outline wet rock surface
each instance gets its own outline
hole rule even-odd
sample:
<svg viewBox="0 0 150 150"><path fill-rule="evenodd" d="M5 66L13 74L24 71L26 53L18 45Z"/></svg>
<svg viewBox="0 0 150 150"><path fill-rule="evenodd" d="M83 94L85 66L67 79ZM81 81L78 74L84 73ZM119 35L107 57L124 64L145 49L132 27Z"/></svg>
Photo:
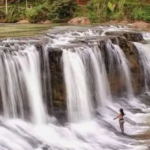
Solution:
<svg viewBox="0 0 150 150"><path fill-rule="evenodd" d="M76 47L79 47L83 45L93 46L96 41L99 48L102 52L102 54L105 64L112 93L118 96L121 92L123 87L121 84L120 77L116 69L113 77L111 73L109 75L109 63L107 54L106 49L106 42L110 40L112 43L120 46L126 56L126 57L129 62L129 64L131 72L132 80L132 84L134 91L135 94L139 94L142 86L142 80L141 75L142 77L139 61L137 50L132 42L137 42L146 43L143 38L142 34L139 32L127 31L129 32L123 31L109 31L105 33L105 36L102 36L99 34L103 33L103 29L92 27L91 29L94 35L90 35L86 34L83 36L78 36L78 33L72 33L72 34L74 38L70 43L72 44L64 45L55 45L55 47L53 47L49 46L49 60L51 76L51 92L49 88L47 88L47 92L49 99L51 93L52 104L49 100L48 103L48 110L50 114L61 111L59 112L64 115L66 113L61 113L66 110L66 96L64 80L63 74L62 63L62 48L68 48L73 50L75 46ZM43 46L54 41L51 39L56 38L52 35L55 33L50 33L48 32L46 36L48 36L43 38L42 36L34 39L32 40L27 38L21 39L19 39L15 41L2 42L2 47L0 47L2 49L6 49L6 52L9 47L12 51L12 46L16 50L15 44L16 45L22 45L23 48L25 44L29 42L33 44L41 51L43 51ZM82 34L86 33L87 28L86 26L86 29L81 29L78 31ZM67 31L63 31L62 29L61 34L65 34L65 32L70 32L69 30ZM59 32L58 32L54 34L59 36ZM57 113L58 117L60 113ZM53 109L52 111L52 107L54 107Z"/></svg>
<svg viewBox="0 0 150 150"><path fill-rule="evenodd" d="M118 44L122 49L124 53L125 54L127 59L129 62L129 64L131 72L132 80L132 84L135 94L139 94L141 87L141 71L140 67L141 68L138 59L139 61L138 57L138 53L133 43L132 42L132 38L129 38L129 41L124 35L123 37L122 35L117 37L118 41L118 43L113 42L115 43L113 44ZM114 79L113 78L113 83L111 79L112 85L111 83L112 91L114 91L116 93L120 93L120 87L118 86L119 84L120 86L118 78L119 80L119 78L117 74L116 75ZM136 35L139 37L139 34L138 34L134 34L134 37L133 42L135 38L136 40ZM125 36L130 37L131 32L130 34ZM143 41L143 38L140 39ZM140 36L142 36L141 34Z"/></svg>
<svg viewBox="0 0 150 150"><path fill-rule="evenodd" d="M62 62L61 58L62 54L62 51L56 51L54 50L49 53L50 66L51 74L51 79L52 91L52 95L53 103L55 110L59 110L60 111L65 110L66 107L64 102L66 101L65 90L65 86L63 78Z"/></svg>
<svg viewBox="0 0 150 150"><path fill-rule="evenodd" d="M105 34L108 35L113 35L118 36L116 35L126 37L124 38L128 41L136 42L139 42L143 41L143 37L141 33L129 31L112 31L114 32L109 31Z"/></svg>
<svg viewBox="0 0 150 150"><path fill-rule="evenodd" d="M20 24L29 24L31 23L27 20L20 20L20 21L16 23Z"/></svg>
<svg viewBox="0 0 150 150"><path fill-rule="evenodd" d="M58 28L54 31L48 31L43 35L33 38L33 37L3 40L0 41L0 67L1 73L0 88L1 92L0 97L0 110L4 118L0 118L0 149L8 149L15 150L19 148L24 150L29 149L35 149L70 150L74 149L89 150L95 149L96 150L104 149L115 150L147 149L149 145L149 121L150 93L145 94L140 89L143 85L143 69L140 65L140 54L147 56L149 52L149 48L143 38L141 38L142 33L120 27L110 28L109 26L91 27L63 27ZM120 108L124 108L125 134L122 134L117 120L112 119L118 115ZM132 84L135 95L126 90L127 88L132 90L132 88L126 86L131 81L129 74L131 70ZM149 65L150 59L148 59L148 63L144 61L144 66ZM148 53L139 53L145 49ZM4 117L8 114L9 119ZM134 45L137 41L139 45ZM111 90L107 84L109 82ZM67 95L71 97L67 100ZM139 47L141 51L135 48ZM141 92L140 97L138 94Z"/></svg>
<svg viewBox="0 0 150 150"><path fill-rule="evenodd" d="M141 73L140 66L138 60L138 55L136 49L133 44L132 42L128 41L127 40L125 37L121 36L120 37L116 36L118 37L110 37L100 38L96 40L99 41L99 45L100 49L103 53L103 57L105 57L105 64L107 69L108 64L109 66L107 59L108 59L107 56L105 49L106 49L105 44L105 42L109 39L110 39L120 46L124 52L130 64L131 73L132 79L132 84L135 94L139 94L140 93L141 85ZM61 56L62 52L57 52L53 51L50 55L51 59L51 64L52 82L52 95L54 103L54 105L60 108L63 106L63 108L66 108L62 105L65 103L62 103L66 100L65 93L65 88L62 73L63 75L62 69ZM113 78L112 79L112 74L108 72L108 76L111 89L112 93L116 95L119 95L123 89L121 87L121 83L119 74L117 74L117 70L116 72ZM90 40L82 41L84 40L80 40L77 42L86 44L91 41ZM74 46L80 46L78 45L70 46L71 49ZM69 46L63 46L66 48L66 47L69 48L69 47Z"/></svg>
<svg viewBox="0 0 150 150"><path fill-rule="evenodd" d="M67 23L73 25L81 24L82 25L91 24L91 21L86 17L77 17L72 19Z"/></svg>

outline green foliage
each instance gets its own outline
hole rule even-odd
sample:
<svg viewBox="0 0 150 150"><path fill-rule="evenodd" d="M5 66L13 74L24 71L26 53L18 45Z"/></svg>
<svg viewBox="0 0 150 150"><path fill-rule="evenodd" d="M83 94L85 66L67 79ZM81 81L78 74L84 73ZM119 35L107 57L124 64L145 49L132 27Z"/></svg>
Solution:
<svg viewBox="0 0 150 150"><path fill-rule="evenodd" d="M4 20L6 17L5 11L2 9L0 11L0 20Z"/></svg>
<svg viewBox="0 0 150 150"><path fill-rule="evenodd" d="M87 16L86 7L86 6L81 5L77 5L74 12L73 17L77 17L81 16L86 17Z"/></svg>
<svg viewBox="0 0 150 150"><path fill-rule="evenodd" d="M126 8L125 12L128 19L129 20L142 20L148 22L150 22L150 5L148 4L144 5L146 4L140 4L142 3L137 4L133 3L128 3L127 5L126 3L125 10Z"/></svg>
<svg viewBox="0 0 150 150"><path fill-rule="evenodd" d="M76 2L73 0L58 0L54 1L52 0L50 3L48 9L47 7L48 11L47 16L48 19L53 21L56 20L60 20L60 21L64 19L67 19L73 17L76 7Z"/></svg>
<svg viewBox="0 0 150 150"><path fill-rule="evenodd" d="M76 7L76 3L72 0L59 0L53 1L49 0L51 1L45 1L45 3L38 5L32 8L29 8L26 12L27 19L29 19L29 21L35 23L41 21L47 20L48 19L54 22L61 22L61 21L72 17L74 13Z"/></svg>
<svg viewBox="0 0 150 150"><path fill-rule="evenodd" d="M87 10L86 14L83 14L88 17L89 17L92 22L105 22L113 19L116 20L141 20L149 22L150 20L150 5L146 3L141 3L141 1L139 0L90 0L90 1L87 6Z"/></svg>
<svg viewBox="0 0 150 150"><path fill-rule="evenodd" d="M108 0L92 0L88 3L87 8L87 16L92 20L90 21L97 22L103 22L107 20L108 4Z"/></svg>
<svg viewBox="0 0 150 150"><path fill-rule="evenodd" d="M43 21L47 20L51 20L53 22L66 22L73 17L80 16L88 17L92 22L106 22L113 19L116 20L142 20L148 22L150 22L150 3L149 5L150 0L138 0L89 0L88 5L86 6L80 6L76 4L76 0L27 0L28 2L28 7L26 10L26 0L21 0L12 3L8 3L9 7L7 16L5 13L5 8L0 10L0 19L2 20L6 20L6 22L16 22L22 19L27 19L31 22L34 23Z"/></svg>
<svg viewBox="0 0 150 150"><path fill-rule="evenodd" d="M115 8L115 4L114 6L111 2L108 2L108 8L112 11L110 12L114 12Z"/></svg>
<svg viewBox="0 0 150 150"><path fill-rule="evenodd" d="M46 19L46 17L47 11L43 5L40 5L36 6L32 8L28 8L26 11L26 16L28 20L32 23L40 22L41 21Z"/></svg>
<svg viewBox="0 0 150 150"><path fill-rule="evenodd" d="M22 9L18 9L20 8L16 5L12 5L13 6L9 7L8 12L8 14L4 16L6 16L5 20L7 21L5 22L13 22L11 23L19 21L20 19L25 17L25 13L22 13L26 11L24 10L23 12Z"/></svg>
<svg viewBox="0 0 150 150"><path fill-rule="evenodd" d="M118 3L114 6L116 6L115 9L115 11L110 14L109 13L110 19L114 19L119 21L120 20L126 19L126 16L124 10L125 1L127 0L122 0L118 1Z"/></svg>

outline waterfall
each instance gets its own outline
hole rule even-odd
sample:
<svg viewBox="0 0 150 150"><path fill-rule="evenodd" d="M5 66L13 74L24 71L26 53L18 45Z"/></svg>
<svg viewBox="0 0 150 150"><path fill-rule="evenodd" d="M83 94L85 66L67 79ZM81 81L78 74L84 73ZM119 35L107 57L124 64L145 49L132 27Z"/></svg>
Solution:
<svg viewBox="0 0 150 150"><path fill-rule="evenodd" d="M67 97L68 112L69 118L71 122L78 122L91 119L92 115L91 114L91 106L90 99L87 86L86 79L85 69L83 63L81 59L77 53L65 50L63 52L63 58L64 76L66 85Z"/></svg>
<svg viewBox="0 0 150 150"><path fill-rule="evenodd" d="M64 74L67 94L68 110L69 119L72 121L76 122L82 120L86 120L91 118L91 107L90 109L91 103L93 106L93 100L95 100L97 104L96 107L106 107L107 105L111 100L111 94L108 83L107 76L104 63L102 58L101 53L97 46L95 46L92 48L86 46L84 47L80 47L74 48L75 52L68 51L64 50L63 53L63 60Z"/></svg>
<svg viewBox="0 0 150 150"><path fill-rule="evenodd" d="M130 69L130 65L123 50L117 45L113 44L109 39L116 43L122 43L120 34L116 36L114 32L113 35L105 36L106 31L121 31L126 29L113 26L111 30L110 26L88 27L63 27L59 30L57 26L52 32L47 31L45 36L37 37L33 40L26 38L22 38L25 40L7 40L6 43L0 40L0 107L2 104L2 110L0 110L0 150L91 150L113 150L117 149L122 150L144 150L150 145L144 140L148 138L144 135L150 127L147 123L148 114L150 105L149 100L150 95L147 94L134 97L134 93L132 87L132 81ZM134 43L137 48L143 73L144 84L146 92L149 92L150 84L150 63L149 45ZM123 108L126 115L124 116L125 124L125 133L123 136L120 130L118 121L112 119L118 115L120 108ZM137 63L132 68L134 77L138 71ZM134 81L139 80L138 76ZM133 43L128 42L128 46ZM116 81L111 82L111 78ZM66 113L68 116L68 121L66 118ZM144 142L139 142L140 138ZM120 95L116 96L117 91ZM131 55L134 55L132 50Z"/></svg>
<svg viewBox="0 0 150 150"><path fill-rule="evenodd" d="M82 59L86 68L86 72L88 81L87 81L89 85L91 92L92 98L95 99L98 105L96 106L101 107L105 107L110 100L111 102L111 94L108 82L105 66L101 53L101 50L97 47L99 46L90 47L86 46L82 48L75 48L81 56Z"/></svg>
<svg viewBox="0 0 150 150"><path fill-rule="evenodd" d="M28 103L30 108L29 112L31 112L31 118L34 123L43 123L46 121L45 114L45 109L43 103L42 95L41 86L40 60L39 53L34 46L30 46L32 47L28 47L22 51L18 52L17 51L11 52L1 52L0 62L0 70L1 74L0 85L1 94L3 105L4 112L4 116L7 118L12 118L10 117L16 118L18 117L24 119L24 116L28 108Z"/></svg>
<svg viewBox="0 0 150 150"><path fill-rule="evenodd" d="M0 83L1 95L4 113L4 117L9 118L13 118L18 117L17 110L17 106L20 112L21 118L24 118L23 103L23 101L21 95L21 91L18 79L18 74L16 73L20 70L18 70L18 65L15 61L14 56L9 53L5 53L1 51L0 64L0 70L1 74Z"/></svg>
<svg viewBox="0 0 150 150"><path fill-rule="evenodd" d="M22 70L22 74L24 78L24 80L28 95L27 94L28 98L30 104L32 116L32 121L35 123L42 124L40 123L45 123L46 121L45 115L45 111L42 99L41 79L41 75L39 65L40 67L40 61L39 54L34 46L32 47L26 48L24 51L26 55L27 56L22 58L18 57L18 63L19 63Z"/></svg>
<svg viewBox="0 0 150 150"><path fill-rule="evenodd" d="M45 100L47 105L48 105L48 101L50 101L51 109L51 114L54 114L53 100L52 97L51 80L51 74L50 67L49 54L48 45L46 45L43 49L43 60L44 58L43 63L43 90L44 100Z"/></svg>
<svg viewBox="0 0 150 150"><path fill-rule="evenodd" d="M117 71L118 71L120 75L119 75L121 79L120 78L121 82L121 85L123 85L123 90L126 94L127 97L133 97L134 93L133 95L133 90L131 82L131 76L128 60L126 58L125 54L124 54L122 49L117 45L113 44L109 41L106 44L107 49L108 59L107 57L109 64L108 62L109 66L109 70L111 73L112 76L113 74L115 69L117 69Z"/></svg>
<svg viewBox="0 0 150 150"><path fill-rule="evenodd" d="M150 85L149 87L150 81L150 45L148 44L143 44L135 42L134 43L134 44L136 47L138 51L139 55L138 55L140 59L139 61L141 65L143 74L144 84L145 92L149 92L150 90Z"/></svg>

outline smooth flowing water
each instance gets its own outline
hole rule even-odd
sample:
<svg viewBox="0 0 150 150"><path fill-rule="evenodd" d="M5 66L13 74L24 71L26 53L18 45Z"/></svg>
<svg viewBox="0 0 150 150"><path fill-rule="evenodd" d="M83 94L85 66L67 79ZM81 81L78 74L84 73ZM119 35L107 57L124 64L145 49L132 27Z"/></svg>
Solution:
<svg viewBox="0 0 150 150"><path fill-rule="evenodd" d="M113 44L109 41L108 40L106 47L107 47L108 59L109 69L111 73L112 77L114 74L114 70L117 69L117 71L118 71L121 83L121 86L123 86L123 92L130 98L134 96L131 82L131 76L128 60L126 58L125 54L124 54L122 49L117 45Z"/></svg>
<svg viewBox="0 0 150 150"><path fill-rule="evenodd" d="M138 51L140 60L141 68L143 71L144 76L143 74L144 86L144 91L148 93L150 92L150 85L149 87L150 83L150 78L149 80L150 72L150 52L149 54L150 45L148 44L143 44L134 42L134 44L136 47Z"/></svg>
<svg viewBox="0 0 150 150"><path fill-rule="evenodd" d="M65 81L66 85L67 94L68 110L69 110L68 114L71 122L72 121L78 122L82 120L83 121L91 119L92 114L94 105L101 107L101 108L106 107L109 102L111 102L111 93L110 91L108 82L104 63L99 49L96 45L92 48L86 46L84 47L78 47L74 48L74 52L68 49L63 51L63 64ZM95 102L96 104L93 103Z"/></svg>
<svg viewBox="0 0 150 150"><path fill-rule="evenodd" d="M89 96L87 84L86 79L86 75L84 65L81 59L77 53L72 52L64 50L63 53L64 74L66 85L67 96L68 108L68 112L69 118L71 122L78 122L88 120L90 120L92 116L91 113L91 109L90 96Z"/></svg>
<svg viewBox="0 0 150 150"><path fill-rule="evenodd" d="M39 54L35 47L33 46L29 46L31 47L26 47L23 51L17 52L18 51L8 52L1 52L1 63L0 67L1 73L1 81L0 81L2 101L3 103L4 116L8 118L18 118L18 117L23 119L25 118L25 114L27 111L31 112L31 120L35 123L43 123L46 121L45 118L45 109L43 104L42 91L41 82L40 61Z"/></svg>
<svg viewBox="0 0 150 150"><path fill-rule="evenodd" d="M150 104L143 95L135 99L131 81L132 79L130 69L130 65L123 51L118 45L114 44L107 37L104 41L105 47L101 47L100 38L104 38L105 33L112 30L119 31L118 27L108 27L100 26L98 27L82 27L81 30L79 26L76 30L72 27L70 32L65 28L59 29L56 33L48 30L44 37L37 38L39 41L27 39L23 40L2 40L0 48L0 72L1 76L0 81L1 115L0 122L0 150L66 150L104 150L147 150L148 144L144 141L134 139L133 135L144 132L148 129L147 122L149 114L149 108ZM54 117L58 109L54 109L57 101L58 91L53 87L60 86L61 81L58 77L58 72L54 69L58 69L52 62L53 60L61 68L59 74L62 70L63 81L66 94L63 98L63 103L67 103L67 114L68 118L63 124L61 121L61 115L58 120ZM138 43L134 43L138 50L141 63L141 70L143 70L145 85L148 92L149 80L149 46ZM119 108L124 108L126 114L125 119L125 135L120 134L119 122L112 119L118 115ZM108 78L108 74L111 78L116 75L118 78L121 93L118 97L113 95L110 89L110 84ZM54 79L56 78L59 84L52 85ZM131 30L122 27L121 30ZM104 58L104 52L108 56Z"/></svg>

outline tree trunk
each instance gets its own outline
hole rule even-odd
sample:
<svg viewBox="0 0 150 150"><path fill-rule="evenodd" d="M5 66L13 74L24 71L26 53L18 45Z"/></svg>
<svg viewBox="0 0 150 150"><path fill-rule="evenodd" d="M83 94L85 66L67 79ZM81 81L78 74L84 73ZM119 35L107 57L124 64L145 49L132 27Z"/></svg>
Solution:
<svg viewBox="0 0 150 150"><path fill-rule="evenodd" d="M26 10L28 8L28 4L27 0L26 1Z"/></svg>
<svg viewBox="0 0 150 150"><path fill-rule="evenodd" d="M8 5L7 0L5 0L6 13L7 15L8 13Z"/></svg>

